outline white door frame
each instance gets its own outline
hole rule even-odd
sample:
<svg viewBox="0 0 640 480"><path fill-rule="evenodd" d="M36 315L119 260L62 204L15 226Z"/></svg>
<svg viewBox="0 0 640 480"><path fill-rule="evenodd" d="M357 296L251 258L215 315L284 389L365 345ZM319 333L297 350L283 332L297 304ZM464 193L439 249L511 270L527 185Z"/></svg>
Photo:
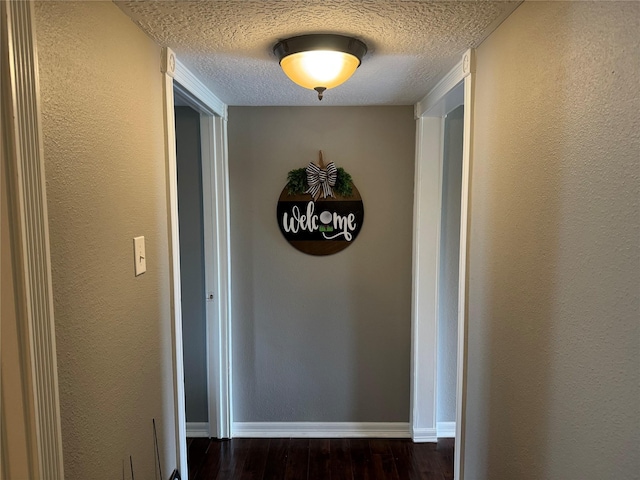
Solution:
<svg viewBox="0 0 640 480"><path fill-rule="evenodd" d="M30 480L45 476L52 480L62 480L64 476L56 349L45 174L42 136L38 62L33 7L33 2L0 2L0 39L2 53L0 60L3 117L0 142L0 148L5 148L1 159L7 162L7 182L10 199L11 233L15 249L12 254L15 265L14 277L16 314L20 329L18 351L23 387L23 411L26 427L26 453ZM2 458L13 438L4 427L4 404L0 404L0 420L3 424L0 454L0 477L7 475L7 458Z"/></svg>
<svg viewBox="0 0 640 480"><path fill-rule="evenodd" d="M464 117L460 233L457 360L455 448L454 471L456 480L464 479L464 438L467 362L467 340L468 308L467 295L468 275L467 264L469 216L468 205L470 181L469 174L472 157L471 146L473 103L474 50L468 50L457 65L415 106L415 116L417 121L414 222L411 388L411 420L413 441L437 441L436 406L436 382L438 295L438 269L440 253L440 237L444 120L444 116L458 106L464 104Z"/></svg>
<svg viewBox="0 0 640 480"><path fill-rule="evenodd" d="M228 173L227 134L227 106L222 102L183 65L169 48L164 48L162 59L165 137L169 239L174 383L177 453L177 463L183 475L187 475L186 426L182 334L179 240L174 103L174 89L194 107L201 115L202 168L203 172L203 207L205 251L205 290L214 297L206 302L207 331L207 352L209 420L209 436L229 439L232 416L231 401L231 348L230 293Z"/></svg>

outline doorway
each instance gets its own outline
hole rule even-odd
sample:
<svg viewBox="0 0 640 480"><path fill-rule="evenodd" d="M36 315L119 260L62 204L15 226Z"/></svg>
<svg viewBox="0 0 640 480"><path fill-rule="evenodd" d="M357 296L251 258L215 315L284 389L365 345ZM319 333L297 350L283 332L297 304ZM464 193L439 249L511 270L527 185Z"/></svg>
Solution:
<svg viewBox="0 0 640 480"><path fill-rule="evenodd" d="M165 141L168 217L172 323L173 387L176 419L175 426L178 470L188 477L187 454L187 411L185 388L196 388L200 395L191 393L189 411L196 407L196 419L206 418L206 422L194 422L200 436L222 438L230 437L231 413L231 397L230 304L228 182L227 178L228 162L226 133L227 125L227 106L216 97L180 62L170 48L164 48L162 59L163 85L163 113L165 124ZM194 373L189 371L190 385L185 385L182 296L192 284L182 287L180 244L181 215L187 214L196 221L198 251L190 261L200 261L202 267L193 274L198 283L192 298L194 314L200 320L195 322L202 335L202 323L204 318L205 339L196 355L187 354L187 362L195 359L199 366ZM189 175L200 175L199 187L184 203L179 215L178 171L176 141L176 107L188 107L191 124L199 124L199 140L194 128L187 142L200 153L200 165L191 163ZM190 202L199 203L196 214L188 213ZM202 379L206 370L206 402ZM206 351L206 363L202 365L202 350Z"/></svg>
<svg viewBox="0 0 640 480"><path fill-rule="evenodd" d="M434 442L443 437L455 437L454 479L464 479L465 422L467 371L467 287L468 281L467 258L469 217L468 210L470 164L472 160L471 144L473 108L473 84L475 65L474 50L468 50L457 65L415 106L416 128L416 161L414 215L414 259L412 341L412 434L414 441ZM455 179L448 170L453 164L445 156L456 155ZM452 413L448 407L455 403L455 422L449 422ZM455 389L451 388L451 372L455 363Z"/></svg>
<svg viewBox="0 0 640 480"><path fill-rule="evenodd" d="M436 404L436 434L438 438L454 438L455 436L458 314L459 255L460 249L460 218L462 175L464 117L464 105L460 105L443 117L443 146L441 211L439 249L437 315Z"/></svg>
<svg viewBox="0 0 640 480"><path fill-rule="evenodd" d="M205 240L203 206L202 162L200 124L200 114L195 110L178 94L174 92L175 105L176 159L179 226L181 302L182 319L185 398L185 412L188 437L210 437L208 407L209 403L207 369L207 315L206 304L208 300L205 279Z"/></svg>
<svg viewBox="0 0 640 480"><path fill-rule="evenodd" d="M225 243L221 221L227 217L223 203L226 199L219 190L226 191L226 171L221 175L219 165L222 156L226 160L225 124L203 107L186 88L174 83L174 105L177 201L177 217L179 248L180 306L182 325L182 339L186 433L188 437L227 438L230 410L224 410L227 397L228 379L223 373L227 369L221 357L227 351L223 322L226 286L223 282L228 256L222 249Z"/></svg>

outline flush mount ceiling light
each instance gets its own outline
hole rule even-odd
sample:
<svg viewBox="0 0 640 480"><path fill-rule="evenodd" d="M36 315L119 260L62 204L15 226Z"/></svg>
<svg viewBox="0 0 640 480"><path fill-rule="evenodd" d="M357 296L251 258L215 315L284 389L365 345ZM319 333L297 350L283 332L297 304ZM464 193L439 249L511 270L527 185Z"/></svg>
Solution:
<svg viewBox="0 0 640 480"><path fill-rule="evenodd" d="M367 47L362 41L346 36L330 34L311 34L291 38L278 42L273 49L285 74L295 83L301 86L318 92L318 99L322 100L324 91L335 87L345 82L355 71L359 66L363 57L367 51Z"/></svg>

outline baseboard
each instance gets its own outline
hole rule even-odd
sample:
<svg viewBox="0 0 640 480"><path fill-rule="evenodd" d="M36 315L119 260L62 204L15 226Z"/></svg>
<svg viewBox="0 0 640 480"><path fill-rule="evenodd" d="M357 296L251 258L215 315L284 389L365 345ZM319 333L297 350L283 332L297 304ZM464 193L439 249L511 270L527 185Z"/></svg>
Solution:
<svg viewBox="0 0 640 480"><path fill-rule="evenodd" d="M436 426L437 434L437 438L455 438L456 430L456 422L437 422Z"/></svg>
<svg viewBox="0 0 640 480"><path fill-rule="evenodd" d="M411 438L409 423L363 422L234 422L232 428L232 437L259 438L379 438Z"/></svg>
<svg viewBox="0 0 640 480"><path fill-rule="evenodd" d="M412 438L414 442L418 443L437 442L437 430L433 428L414 428Z"/></svg>
<svg viewBox="0 0 640 480"><path fill-rule="evenodd" d="M209 422L186 422L186 432L188 438L207 438L210 436L209 431Z"/></svg>

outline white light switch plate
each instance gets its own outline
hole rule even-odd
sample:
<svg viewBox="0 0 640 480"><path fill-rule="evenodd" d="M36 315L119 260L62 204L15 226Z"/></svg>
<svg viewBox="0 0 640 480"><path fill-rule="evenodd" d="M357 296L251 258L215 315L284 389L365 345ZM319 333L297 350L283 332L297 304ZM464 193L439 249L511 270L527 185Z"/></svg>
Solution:
<svg viewBox="0 0 640 480"><path fill-rule="evenodd" d="M135 272L135 276L138 276L146 272L146 264L145 241L144 236L134 237L134 256Z"/></svg>

